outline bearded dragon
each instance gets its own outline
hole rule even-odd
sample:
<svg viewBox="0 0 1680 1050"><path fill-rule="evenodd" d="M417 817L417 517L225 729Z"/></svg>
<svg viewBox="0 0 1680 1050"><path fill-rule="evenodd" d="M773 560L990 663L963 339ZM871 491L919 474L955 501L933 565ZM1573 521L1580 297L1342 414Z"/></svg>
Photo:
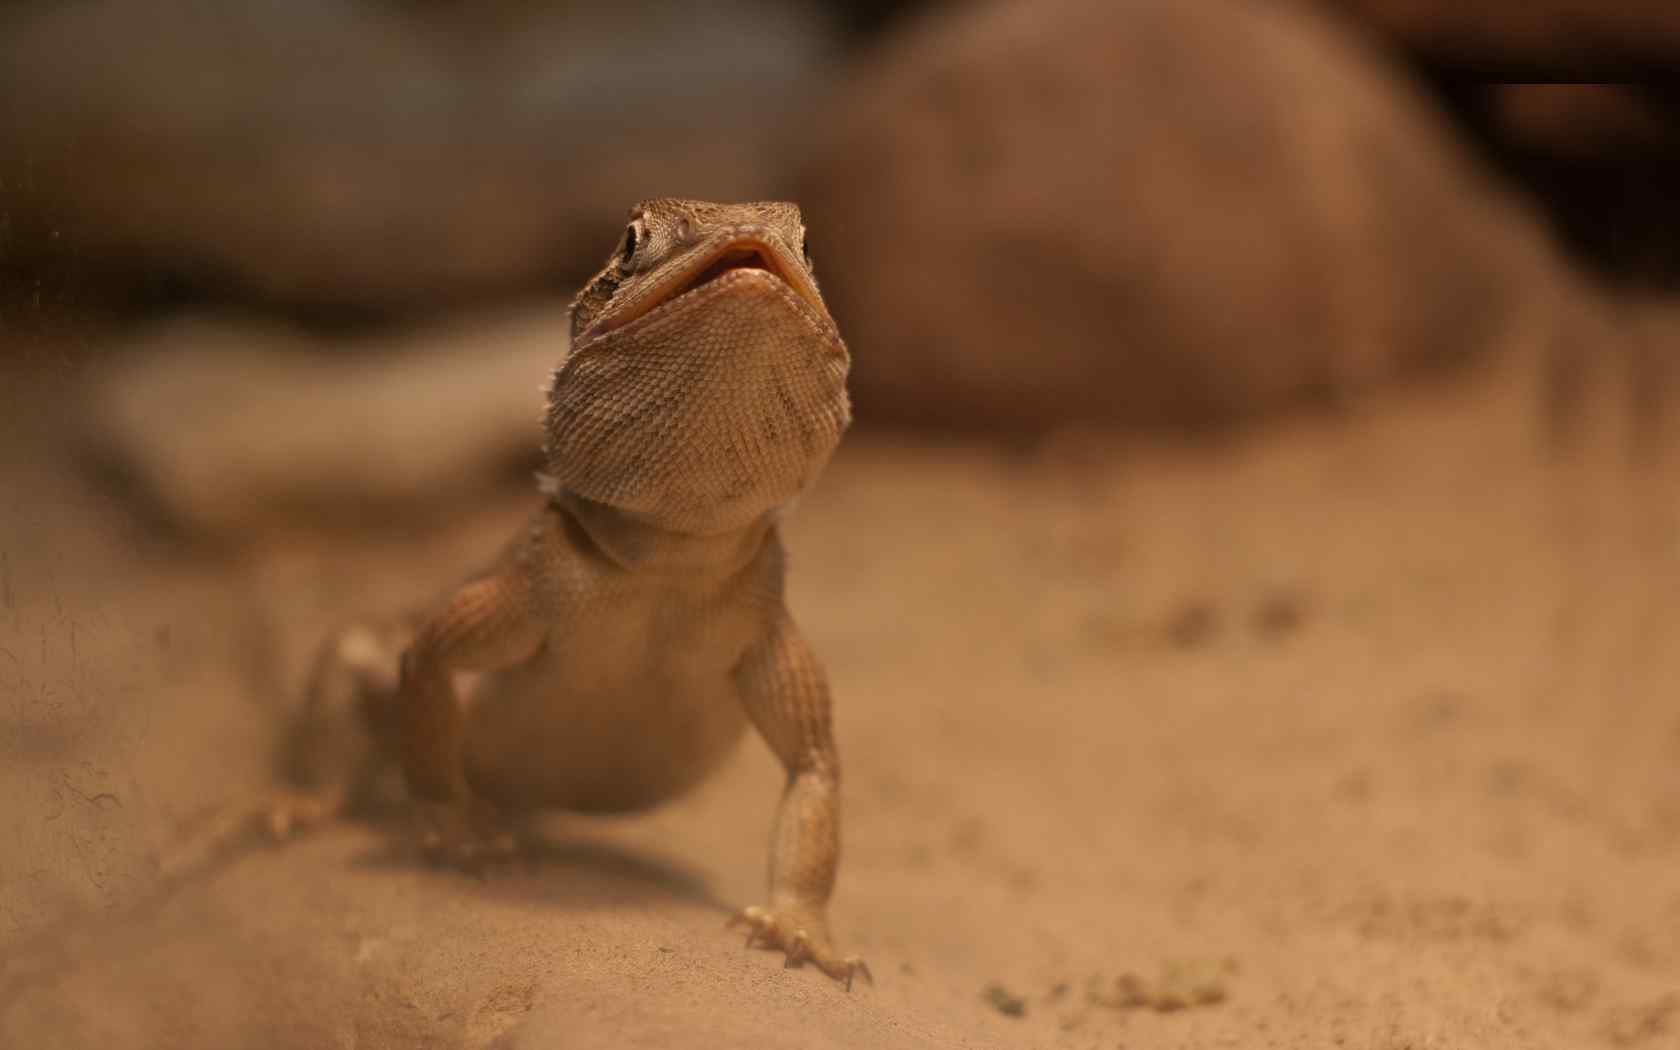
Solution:
<svg viewBox="0 0 1680 1050"><path fill-rule="evenodd" d="M350 807L383 755L399 766L429 849L466 859L503 834L504 819L545 809L617 814L644 809L686 792L722 764L750 724L786 768L787 779L771 836L768 905L744 908L730 921L748 926L748 943L784 952L789 966L809 961L847 986L868 967L835 949L826 914L839 860L839 765L824 671L785 605L779 516L820 474L849 423L848 352L818 290L800 212L792 203L721 204L660 198L636 205L612 257L572 302L570 353L552 375L544 418L544 504L490 565L435 606L395 625L348 627L323 646L292 745L307 787L268 814L276 834ZM464 671L477 679L466 695L456 695ZM374 741L360 752L343 733Z"/></svg>

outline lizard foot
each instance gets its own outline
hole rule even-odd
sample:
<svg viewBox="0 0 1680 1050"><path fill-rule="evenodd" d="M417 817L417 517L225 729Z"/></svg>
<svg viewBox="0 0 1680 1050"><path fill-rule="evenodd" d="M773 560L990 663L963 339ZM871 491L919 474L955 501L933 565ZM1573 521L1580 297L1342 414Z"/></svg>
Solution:
<svg viewBox="0 0 1680 1050"><path fill-rule="evenodd" d="M336 794L289 790L279 790L259 809L257 820L260 827L270 840L278 842L290 839L337 817L342 809L341 799Z"/></svg>
<svg viewBox="0 0 1680 1050"><path fill-rule="evenodd" d="M741 910L730 919L727 926L747 925L749 930L745 946L784 951L787 967L798 967L809 960L830 978L843 982L849 992L855 977L860 976L873 985L873 977L866 963L858 956L840 956L832 946L825 923L820 916L812 917L793 911L778 913L764 907L752 906Z"/></svg>
<svg viewBox="0 0 1680 1050"><path fill-rule="evenodd" d="M509 859L517 852L517 842L492 807L477 798L464 802L429 803L416 806L419 820L418 840L421 851L431 861L478 873L486 862Z"/></svg>

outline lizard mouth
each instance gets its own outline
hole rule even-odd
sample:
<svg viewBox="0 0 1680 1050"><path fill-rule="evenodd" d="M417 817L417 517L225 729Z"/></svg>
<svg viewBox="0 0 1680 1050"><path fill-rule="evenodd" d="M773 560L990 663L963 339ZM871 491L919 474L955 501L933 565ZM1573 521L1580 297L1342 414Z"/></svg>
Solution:
<svg viewBox="0 0 1680 1050"><path fill-rule="evenodd" d="M727 273L739 270L755 270L766 271L779 277L783 276L772 265L762 250L753 244L735 244L729 246L711 263L671 294L668 298L673 299L721 277Z"/></svg>
<svg viewBox="0 0 1680 1050"><path fill-rule="evenodd" d="M816 310L817 317L827 317L827 312L809 279L802 274L796 274L778 260L776 252L756 236L736 237L702 257L690 267L668 279L663 286L653 289L631 309L598 325L590 334L597 337L624 327L654 311L731 274L744 271L763 273L780 281Z"/></svg>

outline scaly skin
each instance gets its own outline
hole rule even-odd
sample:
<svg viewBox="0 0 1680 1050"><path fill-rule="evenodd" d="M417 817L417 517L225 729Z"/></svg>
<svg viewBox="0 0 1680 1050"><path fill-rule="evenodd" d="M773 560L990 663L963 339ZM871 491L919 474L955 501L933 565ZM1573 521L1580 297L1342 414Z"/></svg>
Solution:
<svg viewBox="0 0 1680 1050"><path fill-rule="evenodd" d="M615 256L573 302L573 351L554 375L545 420L548 500L495 562L414 623L405 652L395 657L403 629L355 627L330 641L318 666L306 724L337 732L347 705L399 763L435 848L468 857L498 833L500 818L542 809L624 813L654 805L688 790L722 762L750 723L784 765L788 778L771 838L769 904L740 911L752 942L785 952L790 965L808 961L847 985L867 968L834 947L825 915L839 858L839 774L825 675L785 607L778 512L819 475L850 419L845 380L850 358L814 283L798 208L780 203L730 205L658 199L637 206ZM370 777L365 766L313 779L315 792L275 809L273 826L279 833L347 806ZM465 702L452 684L457 672L482 673Z"/></svg>

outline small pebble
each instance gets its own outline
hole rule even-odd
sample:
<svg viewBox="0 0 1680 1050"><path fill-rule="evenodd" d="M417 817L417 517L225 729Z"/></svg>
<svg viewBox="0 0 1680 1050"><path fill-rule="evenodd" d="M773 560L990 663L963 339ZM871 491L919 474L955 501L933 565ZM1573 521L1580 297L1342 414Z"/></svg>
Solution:
<svg viewBox="0 0 1680 1050"><path fill-rule="evenodd" d="M1026 1003L1024 999L1011 993L999 983L994 982L988 985L983 992L983 996L987 1002L1004 1015L1014 1017L1024 1016L1026 1009Z"/></svg>

